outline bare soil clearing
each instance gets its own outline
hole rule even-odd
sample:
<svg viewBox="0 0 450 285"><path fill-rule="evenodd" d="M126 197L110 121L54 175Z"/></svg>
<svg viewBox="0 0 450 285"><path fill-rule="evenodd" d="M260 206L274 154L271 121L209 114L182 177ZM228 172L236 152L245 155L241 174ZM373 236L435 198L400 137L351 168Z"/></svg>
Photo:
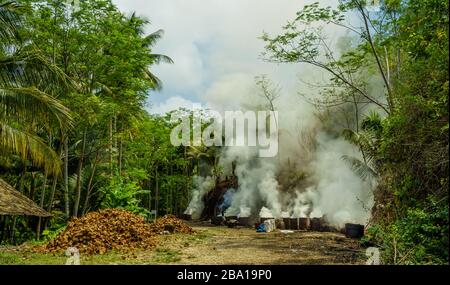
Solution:
<svg viewBox="0 0 450 285"><path fill-rule="evenodd" d="M365 263L364 249L360 246L358 241L350 239L339 233L313 232L305 232L283 233L279 231L268 233L256 233L254 229L246 228L231 229L224 227L214 227L204 224L192 222L188 224L193 227L196 232L192 234L186 234L180 233L158 236L158 246L154 249L147 249L125 254L112 252L105 255L81 256L81 264L210 264L214 265L227 264L294 264L303 265L326 264L361 264ZM0 264L64 264L66 258L62 255L40 254L33 253L28 245L18 247L0 247Z"/></svg>
<svg viewBox="0 0 450 285"><path fill-rule="evenodd" d="M190 224L198 232L197 236L205 236L204 240L181 244L170 240L178 238L174 236L166 236L167 241L160 244L166 244L169 249L180 252L180 260L175 263L182 264L360 264L364 263L364 249L360 246L358 241L352 240L339 233L313 232L304 232L284 233L277 231L270 233L256 233L254 229L245 228L231 229L224 227L214 227Z"/></svg>

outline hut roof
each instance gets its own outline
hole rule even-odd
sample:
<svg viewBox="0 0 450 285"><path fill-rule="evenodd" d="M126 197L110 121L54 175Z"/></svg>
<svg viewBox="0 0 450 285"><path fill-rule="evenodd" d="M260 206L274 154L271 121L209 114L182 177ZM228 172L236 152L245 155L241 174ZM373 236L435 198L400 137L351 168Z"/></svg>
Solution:
<svg viewBox="0 0 450 285"><path fill-rule="evenodd" d="M10 185L2 179L0 177L0 215L10 215L14 216L21 215L47 217L52 216L50 214L40 207L30 199L25 196L15 189Z"/></svg>

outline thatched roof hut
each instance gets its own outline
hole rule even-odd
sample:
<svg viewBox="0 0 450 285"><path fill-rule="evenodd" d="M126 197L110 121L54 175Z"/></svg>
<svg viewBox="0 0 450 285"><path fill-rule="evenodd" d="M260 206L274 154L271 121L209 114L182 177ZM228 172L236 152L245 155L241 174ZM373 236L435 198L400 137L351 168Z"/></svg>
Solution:
<svg viewBox="0 0 450 285"><path fill-rule="evenodd" d="M25 196L15 189L10 185L0 178L0 215L20 216L24 215L27 216L31 216L48 217L52 215L40 207L30 199Z"/></svg>

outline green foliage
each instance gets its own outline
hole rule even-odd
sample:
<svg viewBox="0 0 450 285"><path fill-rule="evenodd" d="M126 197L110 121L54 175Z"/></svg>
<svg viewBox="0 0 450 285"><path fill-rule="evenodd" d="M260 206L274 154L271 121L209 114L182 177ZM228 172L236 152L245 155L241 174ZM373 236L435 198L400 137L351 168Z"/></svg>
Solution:
<svg viewBox="0 0 450 285"><path fill-rule="evenodd" d="M173 62L168 56L153 53L152 49L163 36L162 29L150 34L144 33L149 21L135 15L124 15L110 0L80 1L79 9L71 10L63 1L49 0L22 0L19 5L9 3L1 6L2 25L1 36L14 37L14 42L26 42L26 48L13 59L31 66L26 77L35 80L37 88L43 85L52 97L36 89L8 85L8 89L0 89L0 103L10 119L16 113L24 117L24 131L19 123L3 125L3 115L0 119L2 162L5 145L37 165L50 162L56 169L66 168L62 175L55 178L52 174L61 174L46 166L50 182L57 179L53 194L48 193L49 185L43 185L41 180L36 186L47 189L42 202L50 210L54 207L65 212L67 218L84 214L102 207L126 207L145 215L153 206L151 199L165 199L165 197L151 197L149 193L136 190L164 186L165 176L178 173L169 173L172 158L180 166L174 172L183 172L188 176L186 164L178 163L181 152L170 145L168 137L169 125L164 119L151 117L144 109L151 91L162 87L162 82L150 69L153 65ZM7 173L27 186L20 190L31 192L32 199L37 199L35 191L30 190L28 160ZM22 80L11 61L5 61L6 68L0 70L2 80L14 78L16 86ZM8 156L4 161L14 161L15 157ZM51 76L58 78L59 82L50 81ZM154 175L156 169L162 172L158 177ZM36 126L36 131L28 130L29 126ZM68 106L72 117L68 117ZM128 204L123 201L131 197ZM60 124L60 129L52 126ZM74 127L68 132L69 125ZM3 60L3 49L0 56Z"/></svg>
<svg viewBox="0 0 450 285"><path fill-rule="evenodd" d="M42 231L42 235L44 240L47 241L49 241L53 239L61 233L67 228L65 226L54 230L46 229Z"/></svg>
<svg viewBox="0 0 450 285"><path fill-rule="evenodd" d="M17 255L5 252L0 252L0 264L5 265L16 265L20 263L20 259Z"/></svg>
<svg viewBox="0 0 450 285"><path fill-rule="evenodd" d="M34 166L43 167L48 174L59 175L61 171L58 155L40 135L40 133L48 134L55 130L68 129L72 124L72 119L69 110L51 94L57 84L68 87L66 75L55 65L51 63L33 43L29 43L23 40L19 33L24 29L24 15L25 7L14 2L0 1L0 138L0 152L18 156L22 159L30 161Z"/></svg>
<svg viewBox="0 0 450 285"><path fill-rule="evenodd" d="M449 220L448 201L434 201L433 198L429 198L425 206L419 205L406 209L406 214L401 216L391 224L382 224L369 228L367 237L365 239L378 245L382 249L383 255L383 262L391 264L448 264L449 257L449 253L446 249L449 245L449 233L448 226Z"/></svg>
<svg viewBox="0 0 450 285"><path fill-rule="evenodd" d="M379 167L380 162L378 159L378 148L381 135L382 126L381 125L381 119L377 113L371 113L370 115L364 118L361 124L362 130L358 132L356 132L350 129L344 129L342 133L343 138L352 144L358 147L362 155L363 159L361 160L355 157L344 155L343 160L347 162L353 171L364 180L371 179L378 179L380 170Z"/></svg>
<svg viewBox="0 0 450 285"><path fill-rule="evenodd" d="M384 40L385 35L374 26L377 19L370 18L367 11L367 5L366 1L351 0L347 1L341 1L336 10L330 7L320 7L319 3L306 5L298 12L296 18L282 27L281 35L274 36L264 33L261 38L266 43L265 50L262 55L265 60L278 63L305 63L320 69L331 76L326 88L322 91L323 98L311 100L317 105L327 107L345 104L352 100L355 105L367 103L373 104L386 113L390 113L393 106L389 83L386 77L386 72L380 62L379 51L382 47L375 47L378 41ZM353 48L347 48L340 54L333 49L324 31L331 26L345 29L352 34L352 39L356 39ZM385 89L382 94L371 94L368 84L367 77L376 74L384 79ZM360 26L349 25L351 15L357 13L363 20ZM366 21L371 23L370 27Z"/></svg>
<svg viewBox="0 0 450 285"><path fill-rule="evenodd" d="M318 3L307 5L297 13L297 17L282 28L282 33L277 36L262 35L266 48L264 59L279 63L307 63L330 73L329 87L323 88L321 100L311 100L315 105L331 112L337 109L332 107L353 104L353 108L347 107L344 111L354 112L354 121L342 133L344 138L359 148L363 159L347 156L343 158L361 178L374 177L378 178L378 188L374 191L375 204L369 238L377 241L383 249L384 258L386 263L448 263L448 174L449 168L448 145L449 127L448 118L449 52L448 48L449 22L449 5L447 1L435 0L381 1L371 8L371 1L351 0L341 0L336 10L329 7L320 7ZM327 24L344 28L354 36L346 36L346 45L341 44L343 52L339 55L331 49L323 32ZM368 78L380 81L385 87L383 92L371 90ZM360 25L349 25L346 18L355 13L361 18ZM368 102L376 109L368 116L361 118Z"/></svg>
<svg viewBox="0 0 450 285"><path fill-rule="evenodd" d="M109 185L105 186L100 189L101 193L103 194L101 206L103 208L118 208L127 210L134 213L139 214L143 216L147 216L149 212L145 209L139 206L140 200L136 197L140 194L146 194L150 191L143 190L134 182L129 182L125 181L122 177L118 176L114 176L110 181Z"/></svg>
<svg viewBox="0 0 450 285"><path fill-rule="evenodd" d="M64 213L60 211L56 210L52 212L52 216L48 221L47 227L42 231L42 236L44 241L48 241L52 239L65 230L67 225L67 221Z"/></svg>
<svg viewBox="0 0 450 285"><path fill-rule="evenodd" d="M153 53L153 47L163 35L162 29L150 34L144 33L149 22L135 15L127 16L120 12L111 0L80 0L80 11L69 11L61 0L21 0L21 5L0 0L0 160L2 175L15 182L19 190L38 200L56 215L41 234L46 240L64 229L69 213L76 216L102 208L122 208L146 216L154 209L159 214L180 214L187 207L193 174L220 176L222 172L219 162L220 149L215 147L175 147L170 144L171 116L151 116L144 109L150 93L162 87L161 81L150 69L156 64L173 62L168 56ZM263 33L262 40L266 43L264 60L280 63L305 63L321 69L329 75L329 80L321 92L322 98L310 101L318 108L332 114L332 130L359 148L362 158L347 156L343 158L361 178L378 178L372 222L365 241L381 247L384 263L407 264L448 264L448 214L449 160L448 155L449 19L448 2L440 0L387 0L372 8L371 1L355 0L341 0L336 8L322 7L317 3L306 5L275 37ZM34 224L22 216L3 222L10 234L2 243L20 243L34 238ZM340 41L341 50L336 52L323 32L329 24L346 29L350 34ZM271 109L278 93L262 76L257 82ZM158 249L155 262L175 262L179 260L178 253L167 249ZM347 124L343 127L334 127L339 106ZM17 263L14 255L0 254L0 263ZM361 19L360 25L353 25L355 12ZM293 184L300 183L305 177L292 177ZM67 170L60 177L62 164Z"/></svg>
<svg viewBox="0 0 450 285"><path fill-rule="evenodd" d="M27 241L35 239L35 235L34 231L30 228L28 223L28 219L22 216L18 216L18 217L6 219L3 224L4 228L10 235L5 237L8 239L1 240L0 244L21 244Z"/></svg>

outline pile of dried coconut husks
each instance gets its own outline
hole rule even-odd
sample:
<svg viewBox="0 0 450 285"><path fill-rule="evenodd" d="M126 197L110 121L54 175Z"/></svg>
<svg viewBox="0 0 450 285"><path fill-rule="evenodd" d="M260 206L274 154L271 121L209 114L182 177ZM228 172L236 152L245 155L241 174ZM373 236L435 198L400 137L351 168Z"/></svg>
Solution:
<svg viewBox="0 0 450 285"><path fill-rule="evenodd" d="M157 244L156 235L166 232L194 233L194 231L182 221L173 216L166 216L159 219L152 223L147 223L144 218L124 210L116 209L107 209L90 213L83 217L74 219L70 222L64 231L44 246L37 247L38 251L54 253L59 252L63 252L70 247L76 247L81 253L88 254L102 254L111 250L115 250L124 252L139 249L153 248Z"/></svg>
<svg viewBox="0 0 450 285"><path fill-rule="evenodd" d="M195 233L193 229L187 225L181 220L172 215L167 215L163 217L158 219L150 225L150 227L153 233L169 232L174 233L172 232L190 234Z"/></svg>

